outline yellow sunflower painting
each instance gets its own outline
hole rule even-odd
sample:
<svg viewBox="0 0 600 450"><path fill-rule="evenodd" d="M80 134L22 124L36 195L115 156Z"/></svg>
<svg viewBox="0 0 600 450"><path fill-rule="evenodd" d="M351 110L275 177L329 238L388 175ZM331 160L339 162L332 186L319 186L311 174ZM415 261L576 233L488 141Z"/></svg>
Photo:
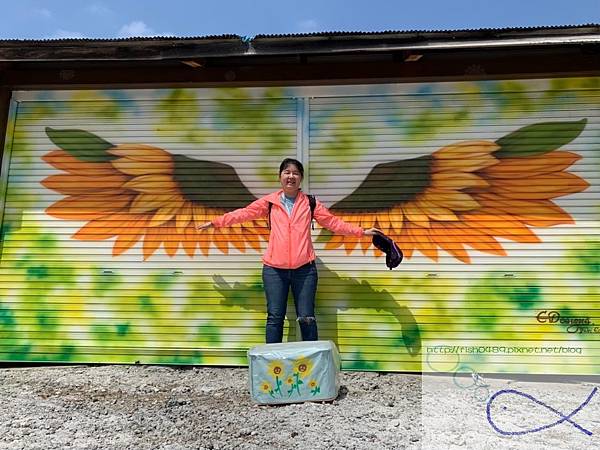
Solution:
<svg viewBox="0 0 600 450"><path fill-rule="evenodd" d="M528 125L495 141L477 140L452 143L423 157L393 161L374 166L357 189L329 208L340 218L366 228L376 227L395 240L407 259L417 251L436 262L441 250L466 264L471 262L470 250L506 257L506 252L498 238L525 244L537 244L542 241L533 229L574 223L573 217L552 201L559 197L584 191L589 185L584 179L566 170L582 157L577 154L560 148L575 139L584 130L586 119L572 122L547 122ZM88 222L71 237L84 241L114 240L112 256L121 255L141 241L144 259L148 259L162 246L167 255L174 256L181 249L191 258L199 250L207 257L213 248L228 254L231 245L243 253L249 248L259 252L268 237L267 220L258 220L226 228L213 228L200 232L195 227L233 209L245 206L256 199L242 182L233 167L226 164L194 159L145 144L113 144L85 130L58 130L47 127L46 134L58 148L46 154L43 161L64 173L49 176L41 182L44 186L65 196L46 209L48 215L61 219ZM371 237L333 236L324 229L318 239L330 250L343 246L348 254L359 246L364 253L371 247L377 256L382 253L372 247Z"/></svg>
<svg viewBox="0 0 600 450"><path fill-rule="evenodd" d="M308 376L311 372L313 368L313 363L310 359L306 358L302 358L294 362L293 367L293 373L298 374L302 378Z"/></svg>
<svg viewBox="0 0 600 450"><path fill-rule="evenodd" d="M274 377L282 378L284 374L284 366L282 362L280 361L272 361L268 366L268 372Z"/></svg>

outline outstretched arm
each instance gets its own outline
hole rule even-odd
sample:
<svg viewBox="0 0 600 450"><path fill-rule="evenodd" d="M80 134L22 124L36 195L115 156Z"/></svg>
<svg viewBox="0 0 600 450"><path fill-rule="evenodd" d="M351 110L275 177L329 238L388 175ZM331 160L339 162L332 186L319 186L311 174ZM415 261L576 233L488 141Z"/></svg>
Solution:
<svg viewBox="0 0 600 450"><path fill-rule="evenodd" d="M237 209L224 214L216 218L209 222L205 222L197 227L198 230L204 230L214 226L218 228L222 227L226 227L240 223L254 220L265 217L268 212L268 201L263 199L259 199L246 206L247 207Z"/></svg>
<svg viewBox="0 0 600 450"><path fill-rule="evenodd" d="M383 234L381 231L375 228L364 229L355 225L346 222L332 214L321 202L317 200L314 215L315 220L322 226L338 234L359 236L367 235L371 236L378 233Z"/></svg>

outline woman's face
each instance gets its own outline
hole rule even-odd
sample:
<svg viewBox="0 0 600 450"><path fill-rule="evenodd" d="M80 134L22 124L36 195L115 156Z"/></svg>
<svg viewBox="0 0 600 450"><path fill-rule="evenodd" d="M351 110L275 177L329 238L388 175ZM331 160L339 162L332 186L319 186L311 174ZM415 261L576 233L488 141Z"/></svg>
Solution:
<svg viewBox="0 0 600 450"><path fill-rule="evenodd" d="M300 172L295 164L288 164L280 174L280 181L281 185L286 192L297 192L300 187L300 184L302 180L302 176Z"/></svg>

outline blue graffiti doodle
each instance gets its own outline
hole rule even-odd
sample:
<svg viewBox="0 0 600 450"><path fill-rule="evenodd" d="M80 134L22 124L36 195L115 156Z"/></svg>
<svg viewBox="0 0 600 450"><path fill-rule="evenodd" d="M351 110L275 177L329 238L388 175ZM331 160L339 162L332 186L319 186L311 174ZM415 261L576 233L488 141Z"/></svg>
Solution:
<svg viewBox="0 0 600 450"><path fill-rule="evenodd" d="M487 419L489 423L495 431L503 435L521 435L538 432L547 429L551 428L563 422L567 422L590 437L593 433L570 419L581 411L591 400L599 388L594 387L585 401L569 414L565 416L564 414L531 395L514 389L506 389L500 390L493 394L488 401L486 408ZM557 421L528 430L516 431L506 431L499 428L492 419L491 406L495 399L504 394L520 396L532 401L537 404L551 411L561 418Z"/></svg>

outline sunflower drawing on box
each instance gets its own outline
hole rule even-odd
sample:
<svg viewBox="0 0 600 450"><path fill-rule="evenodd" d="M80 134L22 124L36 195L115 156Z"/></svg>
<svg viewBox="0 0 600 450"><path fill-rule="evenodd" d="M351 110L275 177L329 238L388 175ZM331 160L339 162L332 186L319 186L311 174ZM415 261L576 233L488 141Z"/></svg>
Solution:
<svg viewBox="0 0 600 450"><path fill-rule="evenodd" d="M523 127L495 141L478 140L458 142L444 147L426 156L383 163L374 166L356 190L329 208L335 214L364 228L377 227L394 239L408 259L417 251L436 262L441 249L464 263L470 263L469 249L499 256L507 256L498 238L529 244L540 243L541 239L532 229L575 223L570 215L554 203L553 199L585 190L590 185L580 177L567 171L580 157L577 153L559 149L580 135L587 123L583 121L537 123ZM216 250L227 254L231 245L243 253L249 248L259 252L268 235L265 219L226 228L214 228L200 232L195 227L224 213L246 205L256 199L241 181L234 168L226 164L191 158L145 144L114 144L84 130L46 128L47 137L59 148L45 154L44 161L64 173L49 176L42 181L43 186L66 196L46 209L47 214L60 219L88 222L71 237L83 241L114 239L112 256L120 255L141 241L144 259L148 259L162 246L167 255L174 256L180 249L192 258L199 249L205 256ZM323 230L319 238L329 250L343 246L348 254L360 247L364 254L372 246L370 237L338 236Z"/></svg>

